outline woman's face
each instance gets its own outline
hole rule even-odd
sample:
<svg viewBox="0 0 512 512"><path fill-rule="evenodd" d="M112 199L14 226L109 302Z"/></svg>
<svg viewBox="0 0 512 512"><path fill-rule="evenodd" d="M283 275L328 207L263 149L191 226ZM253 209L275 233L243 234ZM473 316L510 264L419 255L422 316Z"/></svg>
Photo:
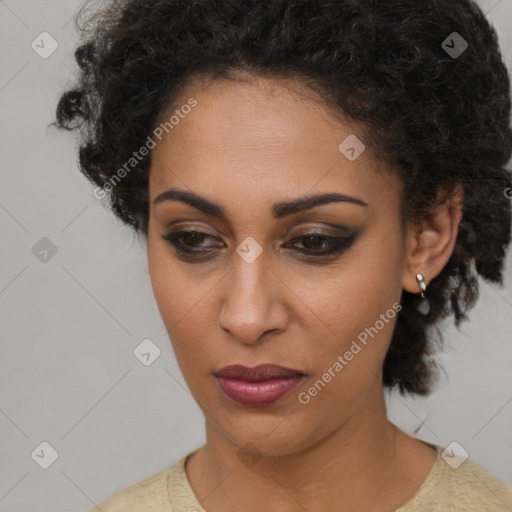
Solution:
<svg viewBox="0 0 512 512"><path fill-rule="evenodd" d="M198 82L191 83L177 108L179 114L153 149L150 176L150 217L147 244L149 269L156 300L185 380L212 428L225 439L240 447L252 442L263 455L284 455L306 449L345 425L355 427L381 413L382 392L381 369L396 318L405 264L405 242L399 219L400 181L392 174L379 168L353 136L353 128L333 117L327 108L301 97L285 87L258 78L250 84L216 80L205 86ZM252 383L215 376L221 369L234 364L252 368L262 364L278 365L303 374L271 381ZM294 209L294 201L323 194L341 194L355 199L347 201L328 201L308 209L308 202ZM200 209L163 193L173 188L202 198L198 206L213 203L219 206ZM185 230L202 232L174 237L175 247L165 237ZM193 108L181 108L192 96L197 103ZM174 111L162 118L167 122ZM306 236L312 232L320 238Z"/></svg>

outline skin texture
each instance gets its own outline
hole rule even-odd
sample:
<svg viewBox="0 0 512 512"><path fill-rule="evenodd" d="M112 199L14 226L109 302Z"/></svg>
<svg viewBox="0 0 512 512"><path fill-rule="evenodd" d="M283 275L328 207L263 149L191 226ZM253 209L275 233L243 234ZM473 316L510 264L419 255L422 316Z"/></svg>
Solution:
<svg viewBox="0 0 512 512"><path fill-rule="evenodd" d="M412 496L430 471L436 455L432 449L401 431L387 420L380 372L395 322L390 320L368 343L306 406L297 401L299 392L306 391L349 349L353 339L399 302L402 289L418 294L417 272L421 272L428 282L440 272L452 253L460 219L461 189L450 199L442 197L433 220L402 232L399 215L400 182L366 151L351 162L338 150L338 145L358 128L342 120L305 90L298 94L284 83L256 77L248 83L191 80L181 100L183 105L191 95L199 104L153 148L149 186L151 206L147 245L149 270L155 297L185 380L206 418L206 444L190 457L186 470L193 489L207 511L288 511L332 509L386 511L394 510ZM263 407L240 406L224 395L211 372L235 363L251 366L270 362L307 373L299 387L273 404ZM294 248L324 251L328 245L307 246L302 238L285 247L286 243L315 229L326 235L347 235L331 225L360 231L353 245L339 256L300 258ZM273 203L324 192L347 194L367 202L367 207L345 202L332 203L280 219L272 218ZM152 203L158 195L171 187L193 192L221 204L229 214L227 223L175 200ZM216 247L211 255L186 262L162 236L185 229L199 229L215 239L190 239L201 248ZM251 264L244 261L235 250L250 235L264 250ZM245 465L236 454L241 446L258 457Z"/></svg>

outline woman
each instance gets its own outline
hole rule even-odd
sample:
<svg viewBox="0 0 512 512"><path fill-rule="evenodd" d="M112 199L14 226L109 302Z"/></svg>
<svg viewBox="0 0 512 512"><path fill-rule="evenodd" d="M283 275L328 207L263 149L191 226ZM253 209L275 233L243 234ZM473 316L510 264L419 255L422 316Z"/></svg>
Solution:
<svg viewBox="0 0 512 512"><path fill-rule="evenodd" d="M109 4L80 24L82 40L75 54L81 72L76 87L61 96L56 117L60 128L81 130L80 168L95 185L95 197L109 197L113 212L146 240L153 291L183 374L206 419L206 443L165 471L153 474L108 498L91 511L290 511L309 510L371 511L512 510L512 490L465 455L460 445L444 448L410 437L386 418L384 388L396 387L403 393L427 395L435 378L432 327L451 314L458 326L478 297L477 276L501 284L504 255L510 241L510 174L504 167L512 151L509 81L494 32L477 6L469 0L322 1L258 0L127 0Z"/></svg>

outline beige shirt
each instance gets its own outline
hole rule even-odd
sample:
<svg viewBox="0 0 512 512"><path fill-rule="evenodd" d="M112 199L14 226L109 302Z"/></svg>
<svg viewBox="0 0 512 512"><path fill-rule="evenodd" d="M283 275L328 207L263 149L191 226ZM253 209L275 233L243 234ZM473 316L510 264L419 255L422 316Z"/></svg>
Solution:
<svg viewBox="0 0 512 512"><path fill-rule="evenodd" d="M467 458L456 470L447 464L440 455L445 448L428 443L438 451L436 461L425 479L414 495L394 512L472 512L512 512L512 489L491 474L481 466ZM125 488L98 504L100 512L206 512L195 495L189 483L185 469L186 460L192 452L183 457L170 468L156 473ZM98 512L98 508L94 507L86 512Z"/></svg>

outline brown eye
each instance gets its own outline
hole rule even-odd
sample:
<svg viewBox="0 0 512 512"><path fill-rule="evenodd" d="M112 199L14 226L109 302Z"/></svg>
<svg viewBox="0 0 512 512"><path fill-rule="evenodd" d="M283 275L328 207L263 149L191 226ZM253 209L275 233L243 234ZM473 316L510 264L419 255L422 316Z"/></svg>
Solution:
<svg viewBox="0 0 512 512"><path fill-rule="evenodd" d="M195 231L191 231L189 232L185 232L182 236L182 238L186 245L190 245L194 246L196 244L200 245L199 244L207 238L207 235Z"/></svg>
<svg viewBox="0 0 512 512"><path fill-rule="evenodd" d="M309 235L302 237L302 245L308 250L321 249L324 242L327 242L326 237L320 235L314 234L310 235Z"/></svg>
<svg viewBox="0 0 512 512"><path fill-rule="evenodd" d="M162 238L168 242L178 251L186 253L203 253L212 248L212 246L199 245L203 242L209 240L214 241L217 239L206 233L193 230L188 230L186 231L180 231L161 236ZM204 248L207 250L199 249L193 249L196 248Z"/></svg>
<svg viewBox="0 0 512 512"><path fill-rule="evenodd" d="M333 236L314 232L304 234L293 239L289 244L295 247L299 247L296 251L302 256L323 256L340 254L349 249L359 236L359 231L357 231L348 236ZM326 250L321 250L323 246ZM298 240L299 244L292 242L297 242ZM299 246L303 246L302 250Z"/></svg>

